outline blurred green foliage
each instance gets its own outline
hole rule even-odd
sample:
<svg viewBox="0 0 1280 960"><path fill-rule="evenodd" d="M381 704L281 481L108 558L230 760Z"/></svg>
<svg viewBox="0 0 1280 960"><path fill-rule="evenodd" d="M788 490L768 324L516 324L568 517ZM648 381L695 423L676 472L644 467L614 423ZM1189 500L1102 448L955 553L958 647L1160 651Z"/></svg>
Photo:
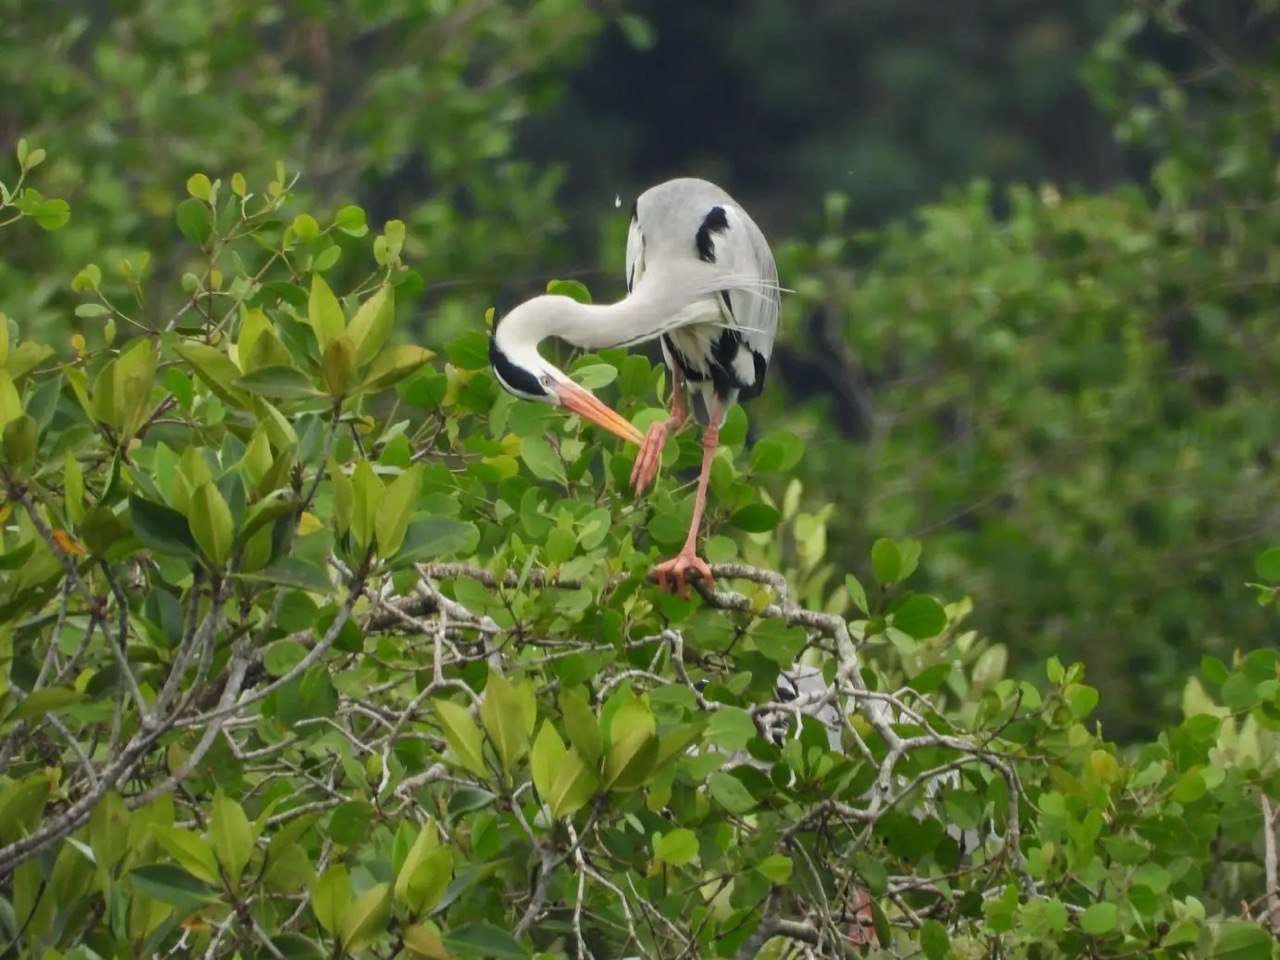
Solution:
<svg viewBox="0 0 1280 960"><path fill-rule="evenodd" d="M1036 656L1065 651L1085 661L1104 694L1101 714L1109 729L1125 738L1145 734L1177 705L1180 675L1208 650L1225 657L1274 631L1271 615L1250 602L1245 587L1254 555L1277 530L1274 409L1280 392L1280 327L1274 294L1280 271L1272 239L1280 228L1274 172L1277 79L1268 59L1195 32L1202 4L1172 4L1156 19L1135 11L1119 18L1094 53L1087 75L1122 139L1153 158L1152 186L1128 185L1095 195L1019 186L997 195L982 182L878 231L852 231L840 196L829 199L823 237L784 246L781 274L798 292L788 300L779 368L794 395L766 397L770 422L786 424L811 441L801 476L839 505L832 525L837 554L853 564L878 534L921 536L937 560L930 570L938 589L975 596L981 627ZM1200 53L1177 75L1139 55L1145 44L1174 32ZM1275 28L1277 16L1258 4L1257 21Z"/></svg>
<svg viewBox="0 0 1280 960"><path fill-rule="evenodd" d="M245 0L139 0L127 3L51 3L5 0L0 5L0 132L24 136L56 157L43 172L48 189L73 198L78 217L54 239L32 238L0 262L0 305L27 330L62 336L67 331L68 293L57 268L96 261L112 280L136 272L167 280L191 267L176 255L139 266L142 252L164 246L172 236L175 197L189 176L199 170L240 171L255 182L265 180L278 162L307 173L306 189L331 209L352 200L368 204L371 220L402 217L431 280L479 277L489 283L525 269L541 246L553 244L560 222L554 202L559 177L511 155L517 123L552 102L602 20L581 0L540 0L526 4L366 0L294 4ZM469 293L473 312L484 298L474 286L449 289L452 303ZM43 278L33 285L22 281L33 270ZM156 317L171 305L152 304Z"/></svg>

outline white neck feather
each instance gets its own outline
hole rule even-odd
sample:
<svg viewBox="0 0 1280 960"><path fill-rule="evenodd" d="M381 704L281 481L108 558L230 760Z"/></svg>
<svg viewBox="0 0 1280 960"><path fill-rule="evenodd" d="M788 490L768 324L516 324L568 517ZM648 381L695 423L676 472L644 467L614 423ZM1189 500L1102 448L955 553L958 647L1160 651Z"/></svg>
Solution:
<svg viewBox="0 0 1280 960"><path fill-rule="evenodd" d="M581 348L593 350L635 344L654 339L675 328L701 322L715 322L720 315L718 305L708 298L725 289L741 289L761 294L761 280L729 274L722 266L696 261L667 264L647 272L629 296L612 305L581 304L565 296L539 296L519 305L500 321L495 336L500 349L518 363L526 366L537 357L537 344L553 335Z"/></svg>

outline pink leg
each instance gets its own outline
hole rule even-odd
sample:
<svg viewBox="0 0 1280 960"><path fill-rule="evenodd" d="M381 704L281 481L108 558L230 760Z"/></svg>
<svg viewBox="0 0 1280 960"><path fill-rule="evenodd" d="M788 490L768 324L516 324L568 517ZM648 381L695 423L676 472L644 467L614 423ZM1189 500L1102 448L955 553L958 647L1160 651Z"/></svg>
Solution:
<svg viewBox="0 0 1280 960"><path fill-rule="evenodd" d="M631 482L637 495L655 480L661 464L661 457L667 438L681 428L689 417L685 406L683 382L679 370L673 367L673 398L671 414L668 420L650 425L636 459L631 476Z"/></svg>
<svg viewBox="0 0 1280 960"><path fill-rule="evenodd" d="M711 425L705 430L702 441L703 454L691 525L684 547L676 557L654 567L660 589L672 590L682 597L689 597L685 579L687 571L692 570L698 573L708 588L714 589L715 585L713 576L709 566L696 555L697 539L705 507L710 469L718 442L719 402L713 402L710 414Z"/></svg>

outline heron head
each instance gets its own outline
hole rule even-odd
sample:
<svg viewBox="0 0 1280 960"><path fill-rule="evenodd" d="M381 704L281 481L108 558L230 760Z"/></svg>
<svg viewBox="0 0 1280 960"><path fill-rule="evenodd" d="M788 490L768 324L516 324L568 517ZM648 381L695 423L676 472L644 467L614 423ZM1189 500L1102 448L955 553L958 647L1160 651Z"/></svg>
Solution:
<svg viewBox="0 0 1280 960"><path fill-rule="evenodd" d="M511 321L516 317L514 312L490 337L489 352L492 371L505 390L518 398L562 407L639 447L644 437L635 426L595 397L590 391L572 382L567 375L541 357L537 350L537 341L522 342L520 338L511 336Z"/></svg>

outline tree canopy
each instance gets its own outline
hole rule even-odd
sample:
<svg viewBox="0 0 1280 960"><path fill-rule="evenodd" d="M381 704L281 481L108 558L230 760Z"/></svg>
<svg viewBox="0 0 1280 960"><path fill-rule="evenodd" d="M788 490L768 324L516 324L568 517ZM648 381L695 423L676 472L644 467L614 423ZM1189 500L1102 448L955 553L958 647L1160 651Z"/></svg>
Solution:
<svg viewBox="0 0 1280 960"><path fill-rule="evenodd" d="M0 68L14 147L0 172L0 757L0 957L583 957L1274 958L1279 951L1280 655L1271 636L1280 571L1275 539L1275 75L1261 45L1210 4L1132 5L1106 28L1084 70L1094 100L1151 176L1099 192L976 183L869 231L837 192L812 214L818 233L774 238L788 295L775 379L750 409L733 408L720 436L703 549L718 581L686 600L658 592L648 573L686 535L700 446L688 431L671 442L656 489L637 500L627 488L634 453L553 408L514 400L490 374L486 337L497 286L611 298L614 284L538 272L599 245L614 275L626 213L611 209L589 244L561 229L558 168L519 159L525 116L552 107L601 33L615 24L644 46L664 27L573 0L518 5L348 1L299 10L225 0L79 12L19 4L0 30L21 42ZM664 416L670 378L642 352L561 353L556 361L642 428ZM782 675L819 674L817 689L786 695ZM1274 28L1274 10L1248 4L1254 30Z"/></svg>

